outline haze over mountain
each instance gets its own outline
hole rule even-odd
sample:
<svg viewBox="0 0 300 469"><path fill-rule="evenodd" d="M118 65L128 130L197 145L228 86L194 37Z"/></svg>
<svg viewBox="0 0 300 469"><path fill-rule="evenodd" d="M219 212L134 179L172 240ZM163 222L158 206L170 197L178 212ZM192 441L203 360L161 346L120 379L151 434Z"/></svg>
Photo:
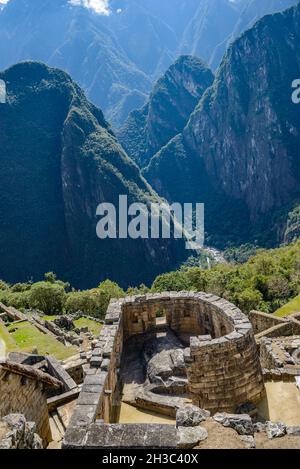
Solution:
<svg viewBox="0 0 300 469"><path fill-rule="evenodd" d="M190 116L206 89L212 84L214 77L210 69L206 67L202 61L196 57L186 56L181 56L156 83L147 103L142 109L132 112L125 124L118 134L120 142L128 153L142 168L148 165L150 159L158 150L169 142L172 138L183 130Z"/></svg>
<svg viewBox="0 0 300 469"><path fill-rule="evenodd" d="M183 132L174 138L153 157L144 173L149 182L169 201L201 201L206 203L206 227L209 234L208 240L221 246L229 242L238 243L245 241L268 243L283 241L288 214L300 201L300 118L299 107L292 102L292 83L300 74L300 3L295 7L278 14L266 16L234 42L228 51L213 85L203 96ZM299 210L289 217L288 231L293 234L300 230L294 224L299 218Z"/></svg>
<svg viewBox="0 0 300 469"><path fill-rule="evenodd" d="M216 67L219 63L226 48L228 41L251 25L253 21L262 15L294 4L297 0L241 0L235 2L224 0L110 0L104 14L97 14L93 9L71 5L69 0L10 0L0 13L0 71L22 60L42 61L50 65L66 70L86 91L90 99L104 110L106 117L116 128L125 121L130 111L142 107L145 102L153 84L176 59L179 55L186 54L196 55Z"/></svg>
<svg viewBox="0 0 300 469"><path fill-rule="evenodd" d="M0 257L0 277L12 282L42 278L45 272L54 271L77 287L84 288L98 285L100 281L109 278L127 286L152 281L158 273L169 270L187 256L183 240L99 239L96 235L96 226L99 219L96 215L96 208L101 202L112 203L118 208L118 195L128 195L128 203L158 201L157 196L141 175L137 166L127 156L115 138L101 111L89 102L80 88L63 72L38 63L27 62L12 67L0 74L0 79L5 80L7 91L7 104L0 104Z"/></svg>

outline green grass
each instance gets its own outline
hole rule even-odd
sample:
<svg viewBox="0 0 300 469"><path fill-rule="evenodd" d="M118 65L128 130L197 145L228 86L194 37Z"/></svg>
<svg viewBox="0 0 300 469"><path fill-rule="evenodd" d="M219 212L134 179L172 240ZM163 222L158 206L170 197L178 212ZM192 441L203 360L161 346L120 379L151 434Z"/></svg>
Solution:
<svg viewBox="0 0 300 469"><path fill-rule="evenodd" d="M58 315L45 315L41 317L43 318L42 319L46 321L53 321L59 317Z"/></svg>
<svg viewBox="0 0 300 469"><path fill-rule="evenodd" d="M7 328L7 332L16 329L15 331L10 333L9 336L15 343L13 348L6 342L7 334L3 339L7 345L7 349L17 351L30 352L34 349L37 349L38 353L42 355L52 355L61 360L68 358L74 355L79 351L74 347L66 347L54 338L42 333L34 326L28 322L24 321L19 323L12 323Z"/></svg>
<svg viewBox="0 0 300 469"><path fill-rule="evenodd" d="M279 309L274 313L275 316L282 317L290 315L294 313L300 312L300 295L298 295L298 296Z"/></svg>
<svg viewBox="0 0 300 469"><path fill-rule="evenodd" d="M89 331L96 337L100 335L100 333L102 326L101 324L94 321L90 319L85 318L82 318L75 320L74 323L77 328L88 327Z"/></svg>
<svg viewBox="0 0 300 469"><path fill-rule="evenodd" d="M11 335L8 331L4 324L0 323L0 338L2 339L6 346L6 348L8 351L12 351L16 349L17 346L16 343Z"/></svg>

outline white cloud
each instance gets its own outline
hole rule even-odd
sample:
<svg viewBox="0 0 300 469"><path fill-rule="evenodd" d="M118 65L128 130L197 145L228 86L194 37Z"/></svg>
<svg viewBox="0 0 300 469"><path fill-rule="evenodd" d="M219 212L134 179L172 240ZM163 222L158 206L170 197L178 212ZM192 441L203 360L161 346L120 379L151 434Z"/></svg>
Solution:
<svg viewBox="0 0 300 469"><path fill-rule="evenodd" d="M76 6L83 6L87 8L95 11L96 13L104 15L108 15L110 14L109 5L109 0L69 0L69 3Z"/></svg>
<svg viewBox="0 0 300 469"><path fill-rule="evenodd" d="M8 3L9 0L0 0L0 4L4 4Z"/></svg>

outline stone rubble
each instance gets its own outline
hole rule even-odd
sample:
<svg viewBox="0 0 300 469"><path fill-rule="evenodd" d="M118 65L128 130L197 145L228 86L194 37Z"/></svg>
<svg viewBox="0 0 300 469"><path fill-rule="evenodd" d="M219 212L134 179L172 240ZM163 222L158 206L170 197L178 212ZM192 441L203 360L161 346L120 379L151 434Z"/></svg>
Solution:
<svg viewBox="0 0 300 469"><path fill-rule="evenodd" d="M254 436L254 428L252 420L250 416L246 414L236 414L218 413L213 416L214 420L219 423L225 427L229 427L233 429L240 435L249 435Z"/></svg>
<svg viewBox="0 0 300 469"><path fill-rule="evenodd" d="M202 422L206 420L210 417L210 412L201 409L191 404L187 404L179 409L176 414L176 427L193 427L198 426Z"/></svg>
<svg viewBox="0 0 300 469"><path fill-rule="evenodd" d="M255 440L253 436L249 435L244 435L240 436L240 437L243 442L244 442L247 449L255 449L256 447Z"/></svg>
<svg viewBox="0 0 300 469"><path fill-rule="evenodd" d="M286 425L280 422L275 423L273 422L268 421L266 424L266 432L269 439L278 438L282 437L286 435L287 431Z"/></svg>
<svg viewBox="0 0 300 469"><path fill-rule="evenodd" d="M257 422L253 424L255 434L256 433L261 433L266 431L266 424L261 422Z"/></svg>
<svg viewBox="0 0 300 469"><path fill-rule="evenodd" d="M178 438L177 444L178 448L183 449L190 449L195 447L199 442L203 441L208 438L208 433L206 429L199 426L195 427L179 427L177 428Z"/></svg>
<svg viewBox="0 0 300 469"><path fill-rule="evenodd" d="M288 426L286 429L286 431L287 435L300 436L300 426Z"/></svg>
<svg viewBox="0 0 300 469"><path fill-rule="evenodd" d="M0 449L42 449L43 447L42 440L36 432L36 427L35 423L31 422L27 422L25 417L21 414L11 414L1 419L0 422Z"/></svg>

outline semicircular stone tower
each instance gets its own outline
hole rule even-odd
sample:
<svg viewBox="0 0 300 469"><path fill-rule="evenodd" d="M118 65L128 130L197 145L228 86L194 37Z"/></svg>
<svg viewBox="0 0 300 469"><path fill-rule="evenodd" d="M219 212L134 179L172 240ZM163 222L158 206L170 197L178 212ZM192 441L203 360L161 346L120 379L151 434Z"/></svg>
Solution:
<svg viewBox="0 0 300 469"><path fill-rule="evenodd" d="M138 441L134 441L135 447L143 446L147 438L156 434L158 441L166 431L165 426L156 425L154 430L148 424L136 426L116 423L116 410L120 405L123 385L122 364L127 361L126 346L133 338L139 343L150 336L158 338L161 334L161 322L158 317L165 316L165 327L177 335L183 345L184 362L186 366L188 391L194 404L212 412L235 412L240 405L258 402L263 396L265 391L258 351L250 321L236 306L212 294L188 292L166 292L166 293L129 297L110 302L103 327L91 359L89 372L85 378L82 389L64 439L63 447L100 447L132 444L133 433ZM112 444L113 434L115 439Z"/></svg>
<svg viewBox="0 0 300 469"><path fill-rule="evenodd" d="M233 304L212 294L188 292L169 292L165 293L126 298L110 304L105 321L120 320L124 340L133 335L144 333L156 328L157 313L165 315L167 325L181 337L185 335L189 337L190 345L185 351L185 360L190 394L194 404L211 411L235 411L238 406L249 402L256 403L261 399L264 393L264 385L258 350L255 340L252 326L248 318Z"/></svg>

